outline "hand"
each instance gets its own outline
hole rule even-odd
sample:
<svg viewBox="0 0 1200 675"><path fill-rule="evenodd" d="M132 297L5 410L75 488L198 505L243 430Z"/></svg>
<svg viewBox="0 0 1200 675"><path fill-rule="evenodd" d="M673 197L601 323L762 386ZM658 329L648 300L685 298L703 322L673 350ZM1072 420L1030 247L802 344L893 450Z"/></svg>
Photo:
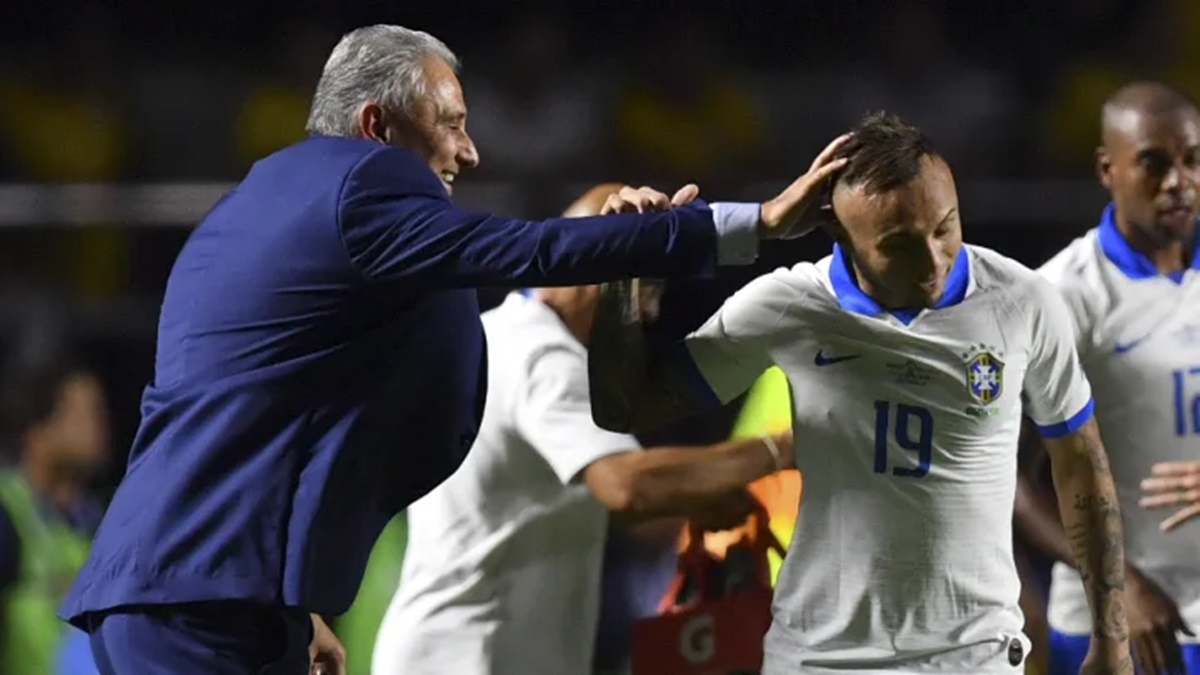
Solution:
<svg viewBox="0 0 1200 675"><path fill-rule="evenodd" d="M1135 675L1134 665L1128 649L1128 645L1109 647L1099 646L1093 641L1079 671L1080 675Z"/></svg>
<svg viewBox="0 0 1200 675"><path fill-rule="evenodd" d="M1190 636L1192 632L1180 616L1177 605L1153 582L1131 567L1126 574L1126 612L1130 635L1131 648L1140 672L1153 673L1185 674L1181 649L1177 639L1178 631Z"/></svg>
<svg viewBox="0 0 1200 675"><path fill-rule="evenodd" d="M1142 480L1141 487L1146 494L1139 501L1139 506L1150 509L1170 506L1183 505L1180 509L1160 524L1160 530L1168 531L1191 519L1200 515L1200 461L1159 462L1152 467L1152 477Z"/></svg>
<svg viewBox="0 0 1200 675"><path fill-rule="evenodd" d="M770 239L790 239L805 235L815 227L816 222L808 217L826 182L850 160L846 157L834 159L837 154L851 138L851 134L845 134L833 140L814 160L807 173L801 176L776 197L762 204L761 218L763 230L762 237Z"/></svg>
<svg viewBox="0 0 1200 675"><path fill-rule="evenodd" d="M770 438L775 441L776 446L779 451L781 464L780 470L795 469L795 460L794 437L792 429L788 429L780 433L771 435Z"/></svg>
<svg viewBox="0 0 1200 675"><path fill-rule="evenodd" d="M649 187L634 188L627 186L622 187L618 192L609 196L600 211L600 215L620 213L640 213L662 211L689 203L699 195L699 188L694 184L688 184L679 189L673 197L669 198L663 193Z"/></svg>
<svg viewBox="0 0 1200 675"><path fill-rule="evenodd" d="M692 522L705 532L713 532L727 530L741 526L759 506L757 500L744 488L713 499L691 515Z"/></svg>
<svg viewBox="0 0 1200 675"><path fill-rule="evenodd" d="M346 675L346 652L344 647L332 631L317 614L311 614L314 634L309 647L310 661L310 675Z"/></svg>

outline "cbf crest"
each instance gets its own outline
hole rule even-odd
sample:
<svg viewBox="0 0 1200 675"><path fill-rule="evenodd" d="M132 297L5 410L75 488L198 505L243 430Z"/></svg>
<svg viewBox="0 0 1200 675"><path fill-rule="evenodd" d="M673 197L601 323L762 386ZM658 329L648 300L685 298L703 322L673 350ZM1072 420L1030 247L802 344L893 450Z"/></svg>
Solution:
<svg viewBox="0 0 1200 675"><path fill-rule="evenodd" d="M972 349L962 355L966 361L966 371L968 392L974 401L980 405L987 406L995 402L1002 395L1004 388L1004 369L1005 365L995 347L988 345L974 345Z"/></svg>

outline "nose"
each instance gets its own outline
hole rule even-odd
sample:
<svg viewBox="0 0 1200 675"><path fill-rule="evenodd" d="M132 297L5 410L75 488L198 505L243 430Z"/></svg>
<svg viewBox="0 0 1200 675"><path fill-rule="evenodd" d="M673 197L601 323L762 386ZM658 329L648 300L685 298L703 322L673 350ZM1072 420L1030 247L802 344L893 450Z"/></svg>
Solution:
<svg viewBox="0 0 1200 675"><path fill-rule="evenodd" d="M456 158L459 164L466 168L474 168L479 165L480 159L478 151L471 137L464 130L462 136L462 140L459 146Z"/></svg>
<svg viewBox="0 0 1200 675"><path fill-rule="evenodd" d="M933 237L926 239L925 244L921 249L917 267L920 279L923 281L931 277L940 276L943 266L942 264L944 256L940 242Z"/></svg>
<svg viewBox="0 0 1200 675"><path fill-rule="evenodd" d="M1175 163L1165 174L1163 179L1162 190L1169 192L1179 192L1183 186L1184 180L1184 168Z"/></svg>

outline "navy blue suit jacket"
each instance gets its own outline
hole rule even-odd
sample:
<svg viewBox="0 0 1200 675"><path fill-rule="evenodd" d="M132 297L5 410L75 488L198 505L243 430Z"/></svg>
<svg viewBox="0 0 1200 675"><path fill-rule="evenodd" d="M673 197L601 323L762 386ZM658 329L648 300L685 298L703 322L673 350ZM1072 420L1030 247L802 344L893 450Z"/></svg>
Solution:
<svg viewBox="0 0 1200 675"><path fill-rule="evenodd" d="M388 519L454 472L475 438L486 391L485 345L474 288L487 285L570 285L637 276L703 276L714 272L717 240L712 211L701 203L664 213L531 222L459 211L429 168L408 151L357 139L312 137L262 160L197 226L174 263L161 309L154 380L144 391L140 422L125 475L98 532L93 551L64 605L62 616L82 626L84 614L124 605L236 599L291 605L331 615L346 611L356 593L370 550Z"/></svg>

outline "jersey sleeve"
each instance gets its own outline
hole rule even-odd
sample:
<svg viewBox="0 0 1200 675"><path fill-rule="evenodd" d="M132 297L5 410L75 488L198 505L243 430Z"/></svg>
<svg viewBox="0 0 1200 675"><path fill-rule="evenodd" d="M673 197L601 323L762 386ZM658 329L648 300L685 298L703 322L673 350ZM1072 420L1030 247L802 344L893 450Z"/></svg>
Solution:
<svg viewBox="0 0 1200 675"><path fill-rule="evenodd" d="M779 333L787 304L783 299L781 284L769 275L756 279L733 295L698 329L685 339L686 353L704 383L720 403L727 403L746 391L772 363L768 348L772 338Z"/></svg>
<svg viewBox="0 0 1200 675"><path fill-rule="evenodd" d="M1069 310L1057 291L1048 282L1038 279L1028 305L1031 333L1031 350L1023 390L1026 412L1044 437L1057 438L1074 432L1092 417L1093 407L1091 388L1082 368L1075 344L1075 331Z"/></svg>
<svg viewBox="0 0 1200 675"><path fill-rule="evenodd" d="M603 430L593 422L588 380L586 356L567 346L549 346L533 357L527 381L516 407L515 416L517 431L548 463L564 484L574 481L587 466L604 456L641 449L633 436Z"/></svg>
<svg viewBox="0 0 1200 675"><path fill-rule="evenodd" d="M1073 270L1069 270L1056 259L1038 269L1038 273L1051 284L1063 301L1073 333L1075 346L1081 360L1086 361L1092 345L1091 334L1091 324L1082 291Z"/></svg>

